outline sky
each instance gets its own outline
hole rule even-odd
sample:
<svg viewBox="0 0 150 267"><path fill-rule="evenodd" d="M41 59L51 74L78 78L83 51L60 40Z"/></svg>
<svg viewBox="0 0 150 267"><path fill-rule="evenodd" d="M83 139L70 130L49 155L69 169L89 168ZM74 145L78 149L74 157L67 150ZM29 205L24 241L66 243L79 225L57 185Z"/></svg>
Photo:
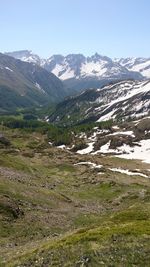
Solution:
<svg viewBox="0 0 150 267"><path fill-rule="evenodd" d="M111 57L136 57L140 56L145 57L150 57L150 0L0 0L0 51L5 52L21 50L27 49L44 58L49 57L54 54L61 54L66 55L72 53L81 53L89 57L96 52Z"/></svg>

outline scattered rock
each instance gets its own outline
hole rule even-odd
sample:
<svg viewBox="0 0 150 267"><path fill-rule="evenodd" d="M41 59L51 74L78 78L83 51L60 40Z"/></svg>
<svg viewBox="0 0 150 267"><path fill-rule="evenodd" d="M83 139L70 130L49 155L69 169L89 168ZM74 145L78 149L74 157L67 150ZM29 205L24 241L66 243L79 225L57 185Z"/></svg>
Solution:
<svg viewBox="0 0 150 267"><path fill-rule="evenodd" d="M0 132L0 147L4 147L3 146L7 147L11 145L10 141L2 134Z"/></svg>
<svg viewBox="0 0 150 267"><path fill-rule="evenodd" d="M87 267L91 261L90 257L86 256L81 256L80 260L76 263L76 267L85 267L83 266Z"/></svg>
<svg viewBox="0 0 150 267"><path fill-rule="evenodd" d="M24 213L23 210L21 210L17 202L8 196L6 195L2 195L0 198L0 211L1 213L13 218L16 219L21 216L25 214Z"/></svg>

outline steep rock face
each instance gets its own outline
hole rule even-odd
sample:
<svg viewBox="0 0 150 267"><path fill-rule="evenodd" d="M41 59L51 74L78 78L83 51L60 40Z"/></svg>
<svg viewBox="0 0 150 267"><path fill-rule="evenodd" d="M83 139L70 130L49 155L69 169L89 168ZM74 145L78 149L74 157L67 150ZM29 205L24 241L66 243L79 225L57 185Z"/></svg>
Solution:
<svg viewBox="0 0 150 267"><path fill-rule="evenodd" d="M12 57L2 54L0 54L0 105L2 109L16 107L23 107L35 105L44 104L48 102L58 102L64 98L66 94L62 83L54 74L50 73L36 64L24 62L20 60L15 59Z"/></svg>
<svg viewBox="0 0 150 267"><path fill-rule="evenodd" d="M126 119L130 117L138 117L145 116L149 115L150 109L150 81L133 81L129 80L110 84L100 89L94 89L88 90L75 97L68 98L63 102L58 105L55 112L50 116L49 120L57 123L64 122L64 124L73 123L78 123L88 121L105 121L111 119Z"/></svg>

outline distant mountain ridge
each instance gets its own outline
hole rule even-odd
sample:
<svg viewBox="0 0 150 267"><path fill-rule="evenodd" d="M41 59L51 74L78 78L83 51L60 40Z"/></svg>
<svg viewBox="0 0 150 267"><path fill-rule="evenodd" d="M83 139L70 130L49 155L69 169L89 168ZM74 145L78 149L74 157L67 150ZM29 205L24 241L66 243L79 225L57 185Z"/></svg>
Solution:
<svg viewBox="0 0 150 267"><path fill-rule="evenodd" d="M61 101L66 96L66 92L62 83L54 74L50 73L36 64L25 62L22 61L9 56L8 55L0 54L0 109L2 110L18 107L27 107L35 105L43 105L49 102L53 103Z"/></svg>
<svg viewBox="0 0 150 267"><path fill-rule="evenodd" d="M136 71L140 73L146 78L150 78L150 58L143 58L141 57L137 58L133 57L131 58L127 58L115 59L115 62L117 62L121 65L125 67L129 70L134 71Z"/></svg>
<svg viewBox="0 0 150 267"><path fill-rule="evenodd" d="M71 54L66 56L58 55L54 55L47 59L40 59L40 57L27 50L12 52L6 54L27 62L33 62L41 66L50 72L54 74L64 82L65 86L71 89L76 90L81 90L91 88L98 88L108 83L108 81L126 80L130 79L139 80L150 77L150 73L144 72L140 72L140 68L135 69L128 65L124 63L123 59L121 60L116 59L114 60L106 56L99 55L98 53L90 57L86 57L81 54ZM147 65L147 69L150 65L150 61L148 59ZM145 78L144 74L146 73Z"/></svg>

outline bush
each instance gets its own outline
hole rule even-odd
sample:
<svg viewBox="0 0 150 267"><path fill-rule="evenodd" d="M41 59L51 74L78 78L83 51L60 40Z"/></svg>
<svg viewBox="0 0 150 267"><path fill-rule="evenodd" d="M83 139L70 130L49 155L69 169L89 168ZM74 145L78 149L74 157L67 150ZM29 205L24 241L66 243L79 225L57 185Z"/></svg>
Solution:
<svg viewBox="0 0 150 267"><path fill-rule="evenodd" d="M35 115L29 114L25 114L23 117L24 120L37 120L37 117Z"/></svg>
<svg viewBox="0 0 150 267"><path fill-rule="evenodd" d="M54 127L52 128L48 131L48 137L53 143L53 144L57 146L65 144L63 145L69 145L72 141L72 136L71 131L67 130L68 129Z"/></svg>

